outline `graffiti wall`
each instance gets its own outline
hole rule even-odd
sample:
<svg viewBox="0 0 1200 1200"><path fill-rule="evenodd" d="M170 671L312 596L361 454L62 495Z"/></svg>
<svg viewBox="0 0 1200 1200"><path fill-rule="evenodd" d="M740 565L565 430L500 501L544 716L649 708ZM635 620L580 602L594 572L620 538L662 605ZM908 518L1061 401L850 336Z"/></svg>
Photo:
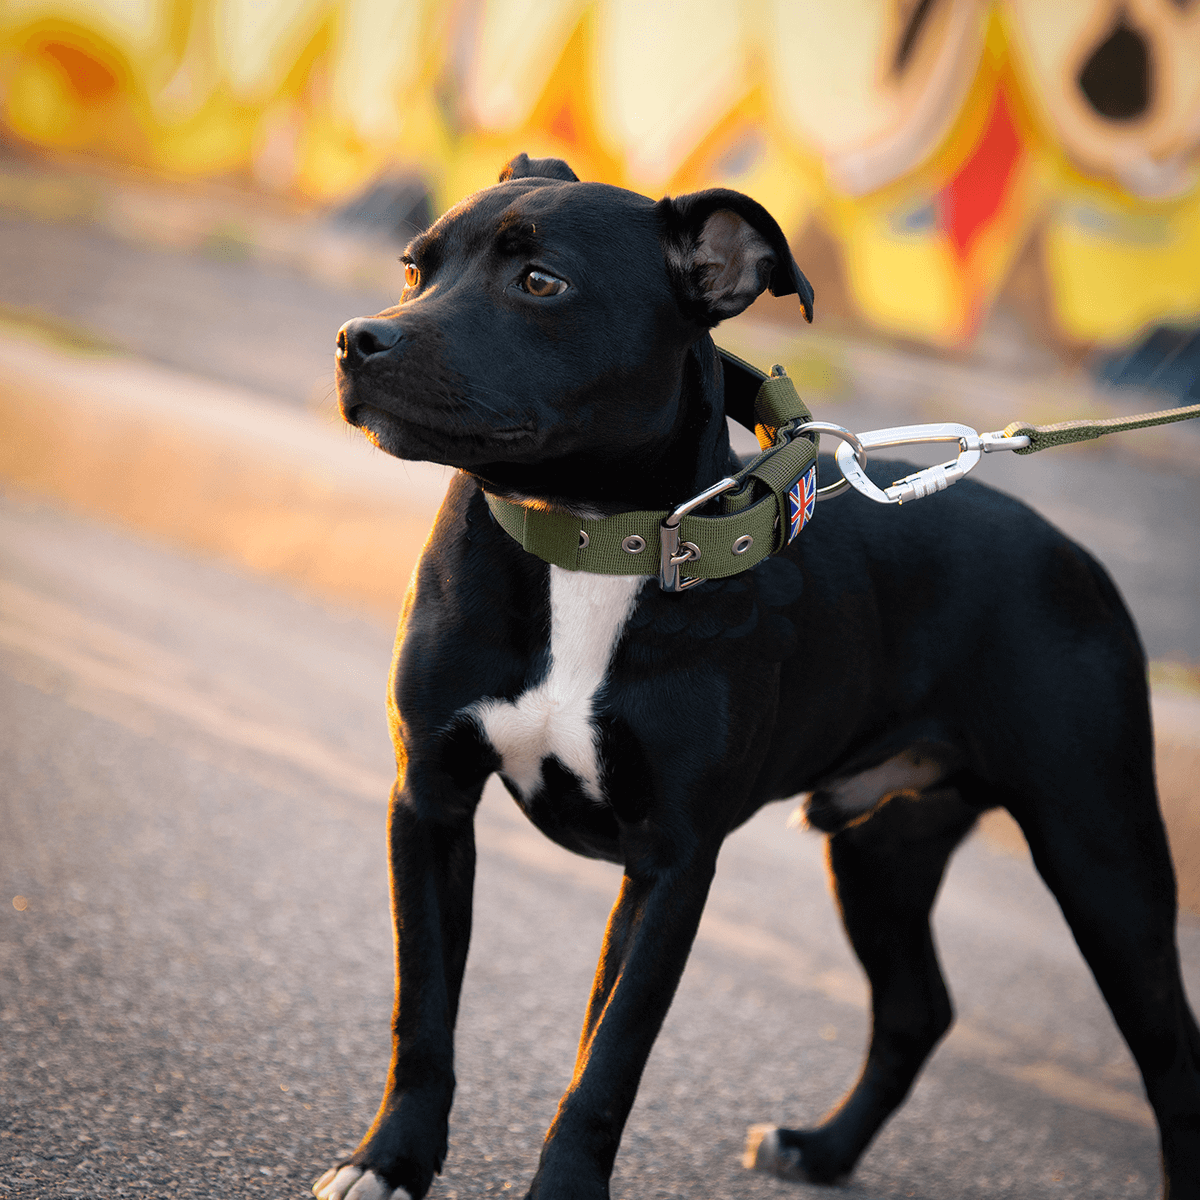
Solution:
<svg viewBox="0 0 1200 1200"><path fill-rule="evenodd" d="M346 201L383 173L426 189L435 209L493 180L499 164L519 150L566 157L579 174L658 194L721 184L751 192L779 218L802 258L818 259L845 314L882 332L951 348L969 342L1001 295L1017 301L1052 336L1068 344L1116 344L1153 323L1194 323L1200 316L1200 0L687 0L6 0L0 11L0 124L10 142L100 156L176 176L238 176L267 189L329 204Z"/></svg>

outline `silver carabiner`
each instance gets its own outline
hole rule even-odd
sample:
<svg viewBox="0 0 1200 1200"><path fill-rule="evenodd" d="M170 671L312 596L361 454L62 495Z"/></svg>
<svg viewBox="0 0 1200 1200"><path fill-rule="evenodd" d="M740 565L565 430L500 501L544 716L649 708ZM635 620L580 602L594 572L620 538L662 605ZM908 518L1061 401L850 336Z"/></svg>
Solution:
<svg viewBox="0 0 1200 1200"><path fill-rule="evenodd" d="M978 464L981 454L1007 450L1014 451L1028 447L1030 440L1027 435L1006 436L1003 430L979 433L967 426L950 422L889 428L865 432L857 436L863 450L905 445L957 442L960 448L957 458L916 472L897 481L886 489L881 489L867 477L863 468L865 457L848 443L840 445L836 453L836 461L846 481L858 491L879 503L894 504L924 497L943 490L964 477Z"/></svg>
<svg viewBox="0 0 1200 1200"><path fill-rule="evenodd" d="M858 491L878 503L895 504L924 497L943 490L964 477L975 467L984 451L1002 448L995 445L984 445L983 438L993 439L993 434L980 435L968 426L948 422L944 423L887 428L858 434L859 441L865 450L906 445L957 442L960 448L957 458L918 471L895 482L884 490L869 479L850 445L844 442L836 451L836 461L845 479ZM1015 437L1011 449L1020 448Z"/></svg>

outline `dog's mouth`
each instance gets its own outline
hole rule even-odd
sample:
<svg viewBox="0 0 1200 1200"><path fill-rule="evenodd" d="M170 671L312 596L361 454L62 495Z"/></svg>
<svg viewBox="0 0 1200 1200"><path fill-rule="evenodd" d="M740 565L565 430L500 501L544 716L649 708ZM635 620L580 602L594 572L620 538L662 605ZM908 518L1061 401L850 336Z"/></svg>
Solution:
<svg viewBox="0 0 1200 1200"><path fill-rule="evenodd" d="M481 427L466 420L448 417L440 421L418 419L409 414L401 416L368 403L360 402L344 409L345 420L360 429L371 443L385 452L402 459L429 459L453 466L468 467L495 458L497 450L510 451L534 440L537 432L535 423L530 421L498 427Z"/></svg>

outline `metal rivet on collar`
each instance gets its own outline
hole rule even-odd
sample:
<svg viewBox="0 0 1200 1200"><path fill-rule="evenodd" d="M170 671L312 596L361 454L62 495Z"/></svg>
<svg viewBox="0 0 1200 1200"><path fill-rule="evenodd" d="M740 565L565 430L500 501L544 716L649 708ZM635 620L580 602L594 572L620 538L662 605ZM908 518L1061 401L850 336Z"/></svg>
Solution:
<svg viewBox="0 0 1200 1200"><path fill-rule="evenodd" d="M639 535L633 534L624 538L621 544L623 550L631 554L636 554L640 553L645 549L647 544L645 539Z"/></svg>
<svg viewBox="0 0 1200 1200"><path fill-rule="evenodd" d="M581 549L587 548L590 542L590 538L587 532L581 529L579 532L580 536L579 547Z"/></svg>
<svg viewBox="0 0 1200 1200"><path fill-rule="evenodd" d="M748 551L755 541L752 535L743 535L735 541L732 548L732 552L736 555L741 555Z"/></svg>

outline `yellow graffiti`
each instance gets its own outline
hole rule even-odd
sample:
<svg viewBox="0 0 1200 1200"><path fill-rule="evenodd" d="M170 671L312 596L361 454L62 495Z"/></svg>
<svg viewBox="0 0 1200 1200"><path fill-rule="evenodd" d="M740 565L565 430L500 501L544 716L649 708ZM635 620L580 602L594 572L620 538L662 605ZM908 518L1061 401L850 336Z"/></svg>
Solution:
<svg viewBox="0 0 1200 1200"><path fill-rule="evenodd" d="M723 184L750 192L774 213L795 243L832 247L857 315L881 330L950 347L973 337L1020 263L1033 264L1055 333L1074 342L1114 342L1157 320L1195 321L1200 311L1200 6L1153 0L758 0L280 0L8 0L0 10L0 121L10 138L53 151L83 152L177 177L234 176L273 191L325 204L352 195L383 171L411 175L443 206L493 180L498 166L519 150L568 158L579 174L657 194Z"/></svg>

